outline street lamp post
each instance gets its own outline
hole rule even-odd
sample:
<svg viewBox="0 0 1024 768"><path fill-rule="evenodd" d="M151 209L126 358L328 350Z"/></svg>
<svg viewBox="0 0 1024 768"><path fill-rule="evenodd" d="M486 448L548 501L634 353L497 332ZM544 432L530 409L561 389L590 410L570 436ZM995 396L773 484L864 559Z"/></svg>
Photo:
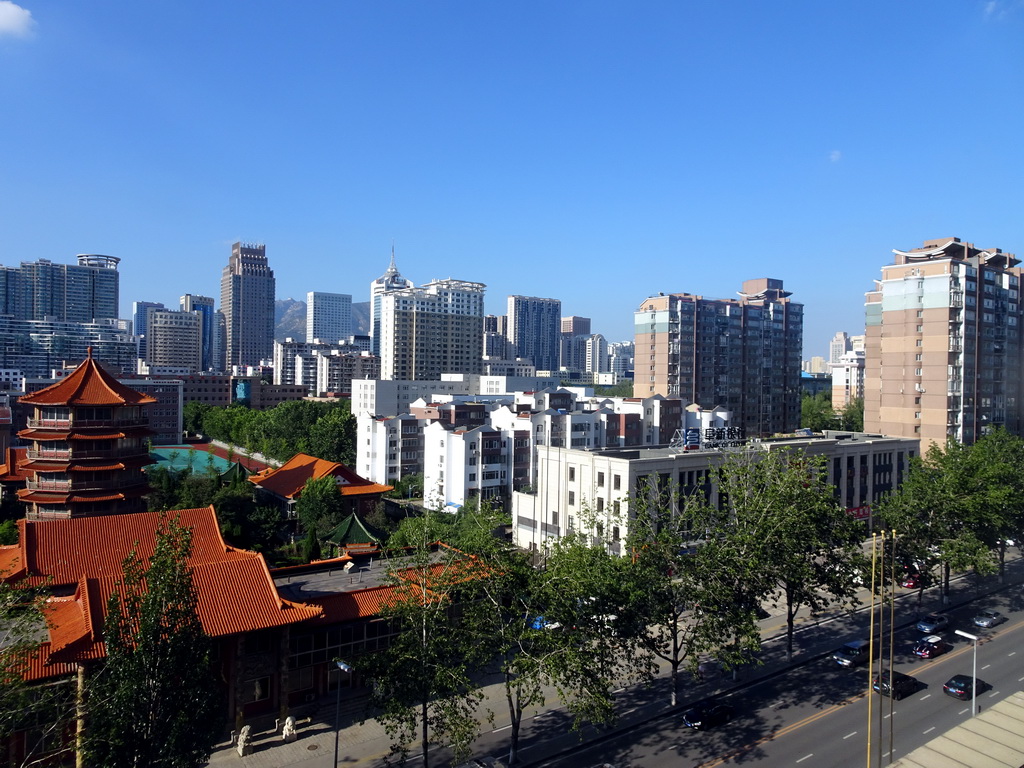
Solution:
<svg viewBox="0 0 1024 768"><path fill-rule="evenodd" d="M973 641L974 646L972 676L972 717L976 716L977 712L977 707L976 702L978 685L977 674L977 652L979 636L970 634L961 630L957 629L955 634Z"/></svg>
<svg viewBox="0 0 1024 768"><path fill-rule="evenodd" d="M338 763L339 739L340 733L340 703L341 683L340 674L339 675L336 690L336 711L335 734L334 756L333 765L336 767ZM346 663L340 660L335 660L335 663L340 673L348 673L352 671L352 667Z"/></svg>

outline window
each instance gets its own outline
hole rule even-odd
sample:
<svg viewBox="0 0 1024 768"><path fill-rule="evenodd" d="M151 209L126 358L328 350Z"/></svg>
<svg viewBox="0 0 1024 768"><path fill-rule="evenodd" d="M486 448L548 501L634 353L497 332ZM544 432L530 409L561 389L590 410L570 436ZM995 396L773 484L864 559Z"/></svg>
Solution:
<svg viewBox="0 0 1024 768"><path fill-rule="evenodd" d="M918 376L922 376L922 368L916 368L915 371L915 375Z"/></svg>
<svg viewBox="0 0 1024 768"><path fill-rule="evenodd" d="M569 482L575 482L575 467L570 466L568 469L568 478Z"/></svg>
<svg viewBox="0 0 1024 768"><path fill-rule="evenodd" d="M921 347L922 345L922 341L921 339L917 339L916 341L916 345L917 347Z"/></svg>
<svg viewBox="0 0 1024 768"><path fill-rule="evenodd" d="M604 487L605 479L605 472L597 472L597 485L600 489Z"/></svg>
<svg viewBox="0 0 1024 768"><path fill-rule="evenodd" d="M620 490L621 484L621 476L616 473L613 477L613 490Z"/></svg>
<svg viewBox="0 0 1024 768"><path fill-rule="evenodd" d="M600 512L604 510L604 499L602 498L598 498L596 502L597 503L597 507L596 508L598 512Z"/></svg>
<svg viewBox="0 0 1024 768"><path fill-rule="evenodd" d="M261 677L245 681L242 685L241 696L240 696L242 704L267 700L270 696L270 677Z"/></svg>
<svg viewBox="0 0 1024 768"><path fill-rule="evenodd" d="M574 491L569 491L568 494L568 503L570 506L575 505L575 495Z"/></svg>

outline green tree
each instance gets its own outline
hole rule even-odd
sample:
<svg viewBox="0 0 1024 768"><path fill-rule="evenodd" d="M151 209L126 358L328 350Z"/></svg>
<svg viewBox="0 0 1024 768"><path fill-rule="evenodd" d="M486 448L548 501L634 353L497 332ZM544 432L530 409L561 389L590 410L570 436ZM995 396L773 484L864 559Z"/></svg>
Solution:
<svg viewBox="0 0 1024 768"><path fill-rule="evenodd" d="M73 686L70 681L40 686L30 685L24 680L31 658L38 650L40 638L45 636L45 597L42 592L2 580L6 574L0 573L0 743L7 743L8 738L17 731L23 732L26 753L23 765L33 764L47 745L58 742L74 716Z"/></svg>
<svg viewBox="0 0 1024 768"><path fill-rule="evenodd" d="M595 395L601 397L633 397L634 386L634 382L628 379L624 379L617 384L610 386L594 386Z"/></svg>
<svg viewBox="0 0 1024 768"><path fill-rule="evenodd" d="M827 429L835 429L838 425L835 412L832 406L831 393L827 391L822 391L813 396L807 393L803 394L801 401L801 416L800 425L817 433Z"/></svg>
<svg viewBox="0 0 1024 768"><path fill-rule="evenodd" d="M112 767L171 766L178 768L204 765L221 730L222 712L210 660L211 646L197 615L197 594L187 562L191 548L191 531L173 520L164 522L157 533L154 553L146 565L134 551L123 562L123 577L108 602L104 633L107 660L89 681L85 702L87 723L84 750L86 764Z"/></svg>
<svg viewBox="0 0 1024 768"><path fill-rule="evenodd" d="M917 564L922 574L929 574L940 565L943 600L948 602L950 571L974 570L981 574L992 574L998 569L994 548L998 543L1000 531L1005 529L1006 501L1001 487L993 487L995 469L986 466L983 459L986 454L984 447L967 446L950 439L944 448L933 443L923 457L915 457L911 462L907 477L897 490L884 499L877 510L884 523L897 533L897 556L901 562Z"/></svg>
<svg viewBox="0 0 1024 768"><path fill-rule="evenodd" d="M183 408L183 427L186 432L195 435L202 434L204 430L203 424L206 417L214 406L196 400L186 402Z"/></svg>
<svg viewBox="0 0 1024 768"><path fill-rule="evenodd" d="M329 476L307 480L296 504L296 514L304 531L313 531L321 541L342 521L345 511L343 501L334 477Z"/></svg>
<svg viewBox="0 0 1024 768"><path fill-rule="evenodd" d="M441 513L432 512L420 518L408 518L396 533L397 539L415 544L411 555L389 565L390 581L394 588L392 601L382 612L395 631L387 648L366 658L364 663L373 680L372 702L380 711L379 719L393 740L393 752L404 759L418 740L425 767L429 760L427 748L430 741L449 745L458 760L465 759L480 726L474 714L481 697L480 684L470 673L486 664L491 644L479 645L470 631L453 631L457 609L468 589L467 582L477 577L475 560L453 548L431 546L448 522L437 519Z"/></svg>
<svg viewBox="0 0 1024 768"><path fill-rule="evenodd" d="M630 501L632 517L629 545L632 565L629 571L630 605L643 647L648 653L670 664L670 704L676 707L684 668L696 675L702 658L712 655L729 668L747 661L750 651L760 646L760 636L755 607L761 590L752 576L749 559L753 542L721 539L732 532L702 493L686 494L649 483Z"/></svg>
<svg viewBox="0 0 1024 768"><path fill-rule="evenodd" d="M858 432L863 432L864 414L864 403L863 398L855 398L840 411L839 428L843 430Z"/></svg>
<svg viewBox="0 0 1024 768"><path fill-rule="evenodd" d="M763 593L758 598L781 599L787 617L787 658L792 659L796 614L804 606L814 612L823 610L835 602L854 603L858 576L865 569L860 547L865 534L864 527L836 502L834 487L829 483L827 458L810 456L798 451L779 450L749 453L729 458L718 470L716 480L719 492L727 497L729 514L721 534L737 540L748 558L746 565L755 571L748 576L762 585Z"/></svg>
<svg viewBox="0 0 1024 768"><path fill-rule="evenodd" d="M414 498L421 499L423 495L423 473L406 474L396 481L391 491L387 492L386 496L389 498L400 499L409 499Z"/></svg>
<svg viewBox="0 0 1024 768"><path fill-rule="evenodd" d="M351 466L355 464L356 419L350 412L347 402L336 405L310 425L305 438L304 449L306 453L328 461L333 461Z"/></svg>

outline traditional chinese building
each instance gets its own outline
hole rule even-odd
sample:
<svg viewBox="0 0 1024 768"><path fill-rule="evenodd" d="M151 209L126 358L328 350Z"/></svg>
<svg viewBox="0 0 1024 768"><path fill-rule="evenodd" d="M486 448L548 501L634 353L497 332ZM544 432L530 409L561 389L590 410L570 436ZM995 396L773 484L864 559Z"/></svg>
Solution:
<svg viewBox="0 0 1024 768"><path fill-rule="evenodd" d="M376 483L363 478L341 463L332 462L304 454L298 453L282 466L278 468L270 468L249 477L249 481L257 487L263 499L274 502L283 509L289 518L294 518L294 506L308 480L329 477L333 477L345 504L345 513L365 515L372 511L385 492L392 490L392 486Z"/></svg>
<svg viewBox="0 0 1024 768"><path fill-rule="evenodd" d="M163 514L175 519L192 533L192 550L188 560L198 598L198 614L204 631L214 640L217 677L224 681L225 719L239 726L248 718L271 713L287 714L289 695L296 685L290 681L288 663L291 626L323 616L323 607L284 599L277 591L262 555L228 546L223 540L213 507L166 512L41 521L19 520L19 545L0 547L0 573L5 580L48 589L46 639L31 659L26 679L43 684L75 676L83 682L106 654L102 632L109 597L123 577L122 562L133 550L145 564L152 556ZM17 743L8 746L17 753Z"/></svg>
<svg viewBox="0 0 1024 768"><path fill-rule="evenodd" d="M34 409L27 428L17 434L30 445L18 470L31 475L17 495L26 505L28 519L35 520L140 512L145 509L144 496L149 490L142 468L151 462L146 438L150 435L147 406L156 400L120 383L93 358L90 349L87 358L72 374L52 385L21 397L21 401Z"/></svg>

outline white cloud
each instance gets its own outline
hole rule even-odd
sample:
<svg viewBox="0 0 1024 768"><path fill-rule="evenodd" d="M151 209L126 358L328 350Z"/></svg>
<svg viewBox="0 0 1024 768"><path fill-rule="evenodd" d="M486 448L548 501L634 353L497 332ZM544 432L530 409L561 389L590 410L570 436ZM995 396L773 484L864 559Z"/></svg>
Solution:
<svg viewBox="0 0 1024 768"><path fill-rule="evenodd" d="M842 158L842 154L840 150L832 150L829 154L829 158L830 162L835 163L839 162Z"/></svg>
<svg viewBox="0 0 1024 768"><path fill-rule="evenodd" d="M30 11L19 6L10 0L0 0L0 36L26 37L30 36L35 26L35 22Z"/></svg>

